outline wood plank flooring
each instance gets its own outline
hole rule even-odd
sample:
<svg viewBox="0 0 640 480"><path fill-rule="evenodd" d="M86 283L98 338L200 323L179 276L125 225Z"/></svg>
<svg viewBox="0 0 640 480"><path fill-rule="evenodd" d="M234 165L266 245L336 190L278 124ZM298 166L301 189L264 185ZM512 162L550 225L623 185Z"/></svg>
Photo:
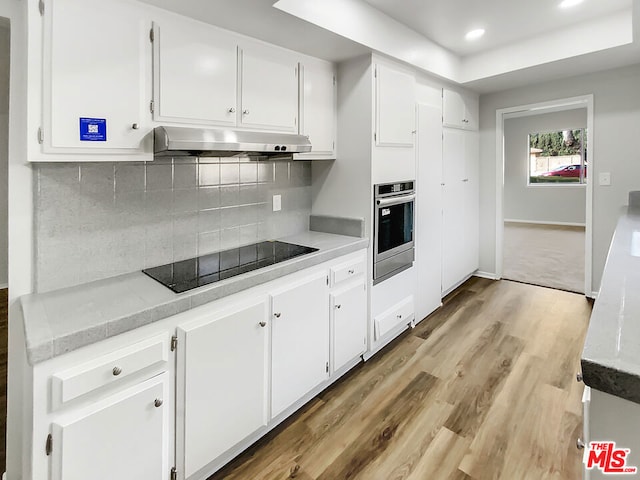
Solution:
<svg viewBox="0 0 640 480"><path fill-rule="evenodd" d="M1 289L0 292L0 475L5 471L6 467L5 461L6 449L6 419L7 391L8 337L8 289Z"/></svg>
<svg viewBox="0 0 640 480"><path fill-rule="evenodd" d="M303 409L208 480L481 480L490 479L519 480L577 480L581 478L581 456L574 444L582 429L581 398L583 386L575 380L592 304L581 295L507 281L497 282L473 278L446 298L444 306L369 361L360 365L337 383L307 404Z"/></svg>

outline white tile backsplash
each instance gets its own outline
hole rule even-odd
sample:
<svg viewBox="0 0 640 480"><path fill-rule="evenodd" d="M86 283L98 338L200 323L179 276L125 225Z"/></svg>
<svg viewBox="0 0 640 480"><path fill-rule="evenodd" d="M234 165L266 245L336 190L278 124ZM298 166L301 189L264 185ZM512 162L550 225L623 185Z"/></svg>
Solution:
<svg viewBox="0 0 640 480"><path fill-rule="evenodd" d="M131 272L249 243L291 235L307 229L311 206L311 167L309 162L256 162L241 158L191 158L159 159L151 163L127 163L35 164L36 291L43 292ZM283 211L271 212L271 196L276 193L282 195Z"/></svg>

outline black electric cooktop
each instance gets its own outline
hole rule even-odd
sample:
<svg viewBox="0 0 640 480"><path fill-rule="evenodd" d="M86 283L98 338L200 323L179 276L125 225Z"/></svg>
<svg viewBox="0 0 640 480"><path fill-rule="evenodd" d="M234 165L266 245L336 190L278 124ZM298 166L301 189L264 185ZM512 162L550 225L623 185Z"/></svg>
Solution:
<svg viewBox="0 0 640 480"><path fill-rule="evenodd" d="M314 252L319 249L278 241L266 241L255 244L218 252L182 261L142 270L145 274L169 288L176 293L181 293L205 285L213 283L244 273L291 259L298 256Z"/></svg>

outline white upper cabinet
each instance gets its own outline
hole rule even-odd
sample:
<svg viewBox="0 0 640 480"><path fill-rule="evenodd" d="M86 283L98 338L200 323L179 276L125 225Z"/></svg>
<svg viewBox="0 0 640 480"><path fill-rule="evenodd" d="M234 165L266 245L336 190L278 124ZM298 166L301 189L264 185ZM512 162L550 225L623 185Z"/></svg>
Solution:
<svg viewBox="0 0 640 480"><path fill-rule="evenodd" d="M258 44L252 44L241 47L241 104L239 125L244 127L283 131L294 133L298 132L298 58L289 52Z"/></svg>
<svg viewBox="0 0 640 480"><path fill-rule="evenodd" d="M375 65L376 85L376 145L385 146L412 147L414 143L415 123L415 80L413 76L407 73L395 70L384 65Z"/></svg>
<svg viewBox="0 0 640 480"><path fill-rule="evenodd" d="M336 124L336 78L334 66L330 63L306 61L300 68L301 75L300 116L301 120L300 133L308 137L312 146L312 151L307 154L299 154L300 158L310 157L327 158L335 158Z"/></svg>
<svg viewBox="0 0 640 480"><path fill-rule="evenodd" d="M172 18L171 20L154 24L154 120L236 126L237 85L237 41L232 37L214 28L189 19Z"/></svg>
<svg viewBox="0 0 640 480"><path fill-rule="evenodd" d="M106 2L98 0L47 0L44 11L43 92L43 120L41 137L45 153L137 154L144 151L143 139L149 131L149 120L147 90L147 73L146 66L150 53L149 31L150 23L145 20L142 8L133 3L117 0Z"/></svg>
<svg viewBox="0 0 640 480"><path fill-rule="evenodd" d="M478 130L478 116L479 108L477 99L470 98L454 91L443 89L443 125L446 127L458 128L470 130Z"/></svg>

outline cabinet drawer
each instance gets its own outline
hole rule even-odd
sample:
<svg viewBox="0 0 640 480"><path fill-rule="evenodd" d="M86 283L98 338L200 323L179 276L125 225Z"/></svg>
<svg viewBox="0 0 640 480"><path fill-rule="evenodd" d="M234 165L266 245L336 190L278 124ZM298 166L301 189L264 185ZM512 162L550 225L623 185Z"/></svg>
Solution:
<svg viewBox="0 0 640 480"><path fill-rule="evenodd" d="M73 368L54 374L51 381L53 409L58 408L67 402L105 386L121 382L122 380L146 369L167 363L170 349L167 335L162 335L146 340L97 358Z"/></svg>
<svg viewBox="0 0 640 480"><path fill-rule="evenodd" d="M414 319L414 305L413 296L410 296L395 305L378 316L374 318L375 340L377 341L400 324L407 324Z"/></svg>
<svg viewBox="0 0 640 480"><path fill-rule="evenodd" d="M361 257L331 268L331 278L332 286L349 279L354 278L359 275L365 273L366 269L366 264L365 259Z"/></svg>

